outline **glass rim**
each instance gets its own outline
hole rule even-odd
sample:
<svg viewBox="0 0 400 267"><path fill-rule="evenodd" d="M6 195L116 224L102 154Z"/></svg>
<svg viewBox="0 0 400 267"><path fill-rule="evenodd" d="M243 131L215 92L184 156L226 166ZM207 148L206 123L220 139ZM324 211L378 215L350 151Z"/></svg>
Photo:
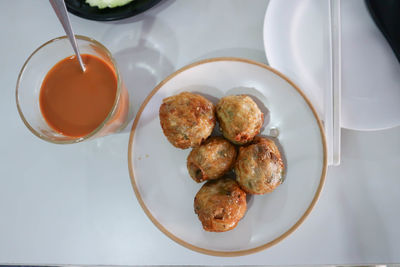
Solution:
<svg viewBox="0 0 400 267"><path fill-rule="evenodd" d="M112 107L105 119L92 131L86 135L79 137L70 137L72 139L66 140L54 140L42 134L34 129L25 117L22 111L19 101L19 92L20 82L23 75L26 69L28 64L33 56L39 51L48 45L55 42L63 40L67 40L69 43L68 36L62 36L54 38L44 43L34 50L26 60L23 65L19 73L16 86L16 101L18 112L22 120L27 128L35 135L43 140L47 141L51 143L62 144L67 144L78 143L88 139L92 137L102 130L106 124L107 124L117 111L117 107L120 100L122 88L122 83L117 65L110 51L102 44L96 40L92 38L86 36L80 35L75 35L76 39L81 40L87 41L94 44L103 50L109 58L111 62L117 78L117 85L116 96ZM69 137L68 134L63 136ZM59 134L63 135L62 133Z"/></svg>

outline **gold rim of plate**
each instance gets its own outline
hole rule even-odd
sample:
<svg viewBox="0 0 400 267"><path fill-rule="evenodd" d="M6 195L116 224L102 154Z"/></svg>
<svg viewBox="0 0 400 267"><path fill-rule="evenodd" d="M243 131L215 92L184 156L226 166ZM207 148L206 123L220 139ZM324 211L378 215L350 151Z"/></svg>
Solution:
<svg viewBox="0 0 400 267"><path fill-rule="evenodd" d="M297 229L307 217L315 205L319 197L326 178L327 164L327 149L325 136L322 124L313 106L310 101L297 85L296 85L287 77L278 71L264 64L254 61L246 59L231 57L219 57L217 58L206 59L188 65L178 70L163 80L154 88L141 105L132 126L129 140L128 155L128 161L130 177L132 186L139 203L146 214L156 227L175 242L191 250L201 253L214 256L230 257L247 255L261 251L270 247L276 244L284 239ZM323 146L323 166L318 187L310 204L307 209L294 225L281 235L273 240L267 243L250 249L233 251L221 251L202 248L191 244L179 238L165 228L151 213L142 199L135 180L132 163L132 155L133 141L136 129L142 113L149 101L163 85L182 72L200 65L219 61L235 61L255 65L268 70L279 76L291 85L303 97L310 109L311 109L319 127Z"/></svg>

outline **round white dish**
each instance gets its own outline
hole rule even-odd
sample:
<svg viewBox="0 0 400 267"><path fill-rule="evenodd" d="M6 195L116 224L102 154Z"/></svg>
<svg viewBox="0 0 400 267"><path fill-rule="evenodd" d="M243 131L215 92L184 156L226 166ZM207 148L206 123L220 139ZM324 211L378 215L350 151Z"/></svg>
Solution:
<svg viewBox="0 0 400 267"><path fill-rule="evenodd" d="M129 142L128 161L132 184L138 200L147 215L160 230L176 242L190 249L206 254L222 256L238 256L256 252L271 246L283 239L296 229L307 216L315 204L321 191L325 178L327 165L326 146L321 123L314 109L299 88L283 75L265 65L247 60L235 58L216 58L198 62L185 67L169 76L156 87L146 99L140 109L133 124ZM285 182L272 193L259 196L251 196L248 200L248 211L235 229L222 233L212 233L204 231L193 209L193 199L202 185L191 180L186 168L186 159L191 149L182 150L173 147L164 136L160 125L158 113L163 98L188 90L201 94L215 103L221 97L233 94L248 94L254 99L265 114L266 119L261 135L268 135L273 127L279 130L278 138L286 166Z"/></svg>
<svg viewBox="0 0 400 267"><path fill-rule="evenodd" d="M377 130L390 128L400 125L400 65L390 47L374 23L363 0L341 1L342 49L342 104L341 127L358 130ZM320 115L323 111L323 92L329 85L330 60L329 55L329 1L311 0L271 0L268 6L264 22L264 44L267 57L270 65L293 79L308 96Z"/></svg>

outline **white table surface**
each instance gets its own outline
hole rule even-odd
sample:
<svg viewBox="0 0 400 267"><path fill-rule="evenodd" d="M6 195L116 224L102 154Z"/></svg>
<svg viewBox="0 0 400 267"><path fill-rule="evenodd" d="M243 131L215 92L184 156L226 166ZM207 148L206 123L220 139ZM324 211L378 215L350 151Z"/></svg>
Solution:
<svg viewBox="0 0 400 267"><path fill-rule="evenodd" d="M122 133L77 145L54 145L38 139L26 129L17 112L15 101L15 86L18 73L22 65L31 52L47 40L64 34L47 0L2 1L0 20L1 45L0 49L0 152L0 263L28 263L129 265L156 264L261 264L271 265L294 264L324 264L389 263L400 262L400 127L384 131L370 132L342 131L342 163L340 167L329 168L325 185L319 201L308 218L292 235L273 247L256 254L234 258L225 258L203 255L180 246L161 233L150 221L141 209L131 188L127 164L127 150L130 126ZM218 56L243 57L267 63L263 50L262 31L263 20L268 1L219 0L183 1L164 0L161 4L136 17L117 22L96 22L70 16L76 33L92 37L103 43L114 53L128 88L132 94L136 112L141 102L154 86L170 73L187 64L201 59Z"/></svg>

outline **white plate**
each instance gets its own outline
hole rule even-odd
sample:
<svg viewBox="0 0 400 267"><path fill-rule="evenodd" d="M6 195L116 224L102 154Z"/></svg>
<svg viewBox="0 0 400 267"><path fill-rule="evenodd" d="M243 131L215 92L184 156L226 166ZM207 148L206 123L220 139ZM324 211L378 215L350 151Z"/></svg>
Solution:
<svg viewBox="0 0 400 267"><path fill-rule="evenodd" d="M326 147L321 124L313 108L297 87L281 74L264 65L247 60L231 58L216 58L195 63L176 72L160 83L145 100L138 113L132 128L129 145L129 166L132 184L137 197L146 214L161 231L180 244L196 251L208 254L231 256L252 253L273 245L291 233L306 217L314 205L320 193L326 175ZM235 229L222 233L212 233L204 231L193 209L193 199L201 185L194 182L188 174L186 167L186 158L191 149L181 150L173 147L164 136L160 125L158 113L163 98L176 94L183 91L190 91L202 94L214 102L224 96L234 94L247 94L255 98L264 113L268 107L269 124L265 126L262 134L268 135L271 128L279 128L279 140L287 166L287 173L284 183L270 194L252 197L248 204L248 211Z"/></svg>
<svg viewBox="0 0 400 267"><path fill-rule="evenodd" d="M400 65L383 36L375 25L368 12L363 0L341 1L342 25L342 115L341 126L348 129L365 130L374 130L390 128L400 125ZM264 44L267 57L270 65L287 75L297 83L304 91L321 115L323 111L323 92L329 85L329 18L328 7L329 1L313 0L271 0L268 6L264 22Z"/></svg>

